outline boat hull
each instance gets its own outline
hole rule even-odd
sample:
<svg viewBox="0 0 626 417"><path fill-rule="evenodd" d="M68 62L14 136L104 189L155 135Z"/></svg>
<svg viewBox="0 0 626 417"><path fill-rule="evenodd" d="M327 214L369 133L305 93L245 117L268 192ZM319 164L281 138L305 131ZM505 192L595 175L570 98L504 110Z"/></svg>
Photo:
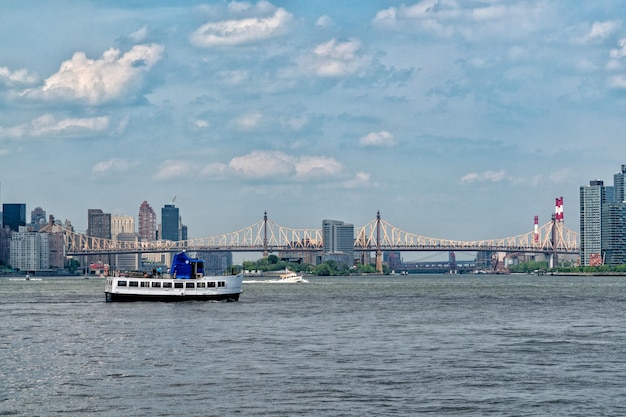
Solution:
<svg viewBox="0 0 626 417"><path fill-rule="evenodd" d="M162 295L140 294L125 294L105 292L105 297L107 302L130 302L141 301L164 302L198 301L221 301L234 302L239 300L240 293L225 294L189 295Z"/></svg>
<svg viewBox="0 0 626 417"><path fill-rule="evenodd" d="M105 287L105 301L110 302L151 301L169 302L190 301L238 301L242 290L243 275L230 276L201 277L193 279L148 278L122 277L108 277Z"/></svg>

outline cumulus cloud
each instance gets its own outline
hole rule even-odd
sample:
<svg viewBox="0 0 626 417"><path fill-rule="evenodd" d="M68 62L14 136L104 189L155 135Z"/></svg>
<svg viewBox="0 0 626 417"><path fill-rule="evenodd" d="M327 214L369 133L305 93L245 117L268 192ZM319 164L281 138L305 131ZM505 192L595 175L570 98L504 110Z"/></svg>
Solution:
<svg viewBox="0 0 626 417"><path fill-rule="evenodd" d="M371 57L365 55L360 52L361 45L358 40L351 40L343 42L334 39L318 45L309 53L299 58L298 61L299 66L306 72L323 77L340 77L357 73L361 69L371 62Z"/></svg>
<svg viewBox="0 0 626 417"><path fill-rule="evenodd" d="M52 99L74 99L88 102L90 104L95 105L120 98L136 87L141 81L141 76L153 67L162 57L164 49L161 45L151 44L149 45L136 45L129 51L123 54L117 49L110 48L98 59L88 59L83 51L75 53L70 60L63 62L58 72L46 79L43 86L39 89L25 92L25 95Z"/></svg>
<svg viewBox="0 0 626 417"><path fill-rule="evenodd" d="M259 14L256 16L211 22L206 23L197 29L190 37L190 41L194 46L206 48L247 44L265 40L286 33L289 23L292 19L292 15L282 8L276 9L268 2L259 2L255 8L248 3L242 3L234 2L229 4L229 11L233 13L245 12Z"/></svg>
<svg viewBox="0 0 626 417"><path fill-rule="evenodd" d="M124 172L137 165L137 162L131 162L124 158L111 158L111 159L104 161L99 162L93 165L92 172L96 174L103 174L115 172Z"/></svg>
<svg viewBox="0 0 626 417"><path fill-rule="evenodd" d="M395 141L393 134L387 131L382 131L378 132L372 132L360 138L359 144L363 147L390 147L394 145Z"/></svg>
<svg viewBox="0 0 626 417"><path fill-rule="evenodd" d="M104 131L109 128L109 119L107 116L84 118L72 118L58 119L51 114L47 114L34 119L29 123L17 125L12 127L6 128L0 126L0 138L5 137L16 139L24 137L29 137L75 135L82 135Z"/></svg>
<svg viewBox="0 0 626 417"><path fill-rule="evenodd" d="M15 71L11 71L8 67L0 67L0 85L5 85L11 87L15 86L19 86L32 85L38 81L38 77L25 69L20 69Z"/></svg>
<svg viewBox="0 0 626 417"><path fill-rule="evenodd" d="M506 170L494 171L489 170L482 173L477 173L473 172L467 174L461 178L461 183L486 182L500 182L506 178Z"/></svg>
<svg viewBox="0 0 626 417"><path fill-rule="evenodd" d="M319 17L316 22L316 26L324 28L327 27L331 26L333 23L332 19L327 15L322 15L324 16Z"/></svg>
<svg viewBox="0 0 626 417"><path fill-rule="evenodd" d="M582 42L588 42L597 40L601 40L605 39L609 37L618 30L621 25L619 21L606 21L602 22L594 22L592 26L588 32L579 40Z"/></svg>
<svg viewBox="0 0 626 417"><path fill-rule="evenodd" d="M330 177L339 174L343 168L341 164L333 158L317 156L302 156L298 157L289 155L279 151L254 151L246 155L234 158L230 161L229 166L234 172L245 177L252 178L270 178L281 177L287 179L303 180L324 177Z"/></svg>

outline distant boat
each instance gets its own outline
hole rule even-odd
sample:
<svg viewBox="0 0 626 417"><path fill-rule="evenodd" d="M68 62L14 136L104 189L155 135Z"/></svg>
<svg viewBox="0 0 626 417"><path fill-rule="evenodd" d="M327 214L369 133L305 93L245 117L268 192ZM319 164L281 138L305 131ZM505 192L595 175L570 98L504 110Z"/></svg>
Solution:
<svg viewBox="0 0 626 417"><path fill-rule="evenodd" d="M287 269L285 269L285 273L281 274L280 275L281 282L296 283L304 283L308 282L308 281L304 279L302 275L299 275L294 272Z"/></svg>
<svg viewBox="0 0 626 417"><path fill-rule="evenodd" d="M242 288L242 282L243 274L224 276L204 276L204 266L202 260L189 258L184 251L174 256L171 267L168 274L154 276L132 277L120 276L108 277L105 286L105 297L107 302L118 301L178 301L197 300L206 301L211 300L238 301Z"/></svg>

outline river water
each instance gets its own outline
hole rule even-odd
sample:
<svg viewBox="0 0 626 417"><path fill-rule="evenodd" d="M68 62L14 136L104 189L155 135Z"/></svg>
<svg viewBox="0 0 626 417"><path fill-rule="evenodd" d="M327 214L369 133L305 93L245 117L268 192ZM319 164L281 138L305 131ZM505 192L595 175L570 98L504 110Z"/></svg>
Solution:
<svg viewBox="0 0 626 417"><path fill-rule="evenodd" d="M104 303L103 279L47 278L37 281L0 280L0 415L143 416L418 416L496 415L501 416L626 416L626 277L569 277L433 275L332 278L313 277L303 284L245 283L240 302Z"/></svg>

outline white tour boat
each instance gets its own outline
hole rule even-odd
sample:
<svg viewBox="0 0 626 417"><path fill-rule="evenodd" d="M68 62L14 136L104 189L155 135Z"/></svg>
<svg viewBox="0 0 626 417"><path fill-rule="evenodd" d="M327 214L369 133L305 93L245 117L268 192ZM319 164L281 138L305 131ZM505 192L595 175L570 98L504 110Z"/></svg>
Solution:
<svg viewBox="0 0 626 417"><path fill-rule="evenodd" d="M122 276L107 277L105 288L106 302L121 301L164 301L168 302L175 301L200 300L237 301L242 291L243 274L218 276L204 276L204 266L202 260L189 258L184 251L175 255L169 273L161 276L144 277Z"/></svg>
<svg viewBox="0 0 626 417"><path fill-rule="evenodd" d="M304 279L302 275L299 275L294 272L287 269L286 268L285 273L281 274L280 275L281 282L296 283L308 282L308 281Z"/></svg>

